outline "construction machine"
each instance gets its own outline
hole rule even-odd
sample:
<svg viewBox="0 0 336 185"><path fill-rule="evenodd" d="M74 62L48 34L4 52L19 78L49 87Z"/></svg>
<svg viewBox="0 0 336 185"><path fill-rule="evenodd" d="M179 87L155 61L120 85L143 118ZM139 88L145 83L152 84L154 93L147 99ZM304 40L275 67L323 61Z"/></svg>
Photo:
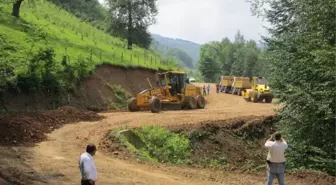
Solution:
<svg viewBox="0 0 336 185"><path fill-rule="evenodd" d="M227 93L231 92L232 84L233 80L233 76L221 76L220 87L221 85L221 92Z"/></svg>
<svg viewBox="0 0 336 185"><path fill-rule="evenodd" d="M250 78L246 77L234 77L233 80L231 93L234 95L238 95L240 96L242 95L241 92L247 89L250 89L251 87L251 85Z"/></svg>
<svg viewBox="0 0 336 185"><path fill-rule="evenodd" d="M202 95L201 88L194 85L189 84L189 80L186 76L184 72L173 71L158 73L158 78L157 87L153 87L149 79L147 78L148 83L150 88L144 90L136 95L137 96L129 100L128 108L130 112L138 111L141 109L150 109L152 113L157 113L164 109L172 110L185 109L183 108L194 109L198 108L201 109L205 107L205 99Z"/></svg>
<svg viewBox="0 0 336 185"><path fill-rule="evenodd" d="M249 102L262 102L264 99L266 103L271 103L274 96L270 90L269 86L267 85L267 81L265 78L261 77L251 77L251 87L250 89L246 89L242 91L241 92L244 99Z"/></svg>

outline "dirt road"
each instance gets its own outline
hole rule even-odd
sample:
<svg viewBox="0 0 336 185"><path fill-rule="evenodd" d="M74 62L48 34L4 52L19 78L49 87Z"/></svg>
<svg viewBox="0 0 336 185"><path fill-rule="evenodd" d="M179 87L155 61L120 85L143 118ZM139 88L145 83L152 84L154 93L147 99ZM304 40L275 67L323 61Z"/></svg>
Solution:
<svg viewBox="0 0 336 185"><path fill-rule="evenodd" d="M79 184L80 175L77 162L79 154L83 152L85 145L89 142L98 143L107 132L113 128L138 126L146 124L160 124L164 125L173 124L193 124L203 120L225 119L242 116L255 115L269 115L274 113L275 105L263 103L257 104L245 102L242 97L231 95L215 93L214 84L210 96L206 97L208 103L205 109L201 110L183 111L167 111L157 114L153 114L149 112L144 112L132 113L128 112L112 113L104 113L105 119L97 122L84 122L66 125L50 134L47 141L42 142L38 146L31 149L33 157L29 160L29 164L34 167L40 179L51 185L72 185ZM106 185L203 185L231 184L233 185L244 184L264 184L265 180L265 176L252 174L245 174L231 173L223 171L212 171L208 169L198 169L181 166L169 166L161 164L150 164L135 160L129 161L121 160L110 154L103 153L98 151L95 160L98 169L99 177L97 184ZM288 177L286 180L292 184L302 185L307 183L293 177ZM36 185L44 183L36 181Z"/></svg>

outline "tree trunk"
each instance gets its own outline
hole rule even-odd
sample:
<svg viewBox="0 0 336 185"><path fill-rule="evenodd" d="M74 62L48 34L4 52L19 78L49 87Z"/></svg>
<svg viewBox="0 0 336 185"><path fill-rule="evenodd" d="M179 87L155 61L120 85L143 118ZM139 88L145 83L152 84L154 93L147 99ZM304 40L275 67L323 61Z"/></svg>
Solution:
<svg viewBox="0 0 336 185"><path fill-rule="evenodd" d="M12 14L14 16L18 18L20 17L19 13L20 13L21 2L22 4L23 0L16 0L13 5Z"/></svg>
<svg viewBox="0 0 336 185"><path fill-rule="evenodd" d="M128 43L127 48L128 46L128 50L132 50L133 38L132 33L133 29L132 31L133 27L132 22L132 5L130 0L129 0L128 5L128 32L127 37Z"/></svg>

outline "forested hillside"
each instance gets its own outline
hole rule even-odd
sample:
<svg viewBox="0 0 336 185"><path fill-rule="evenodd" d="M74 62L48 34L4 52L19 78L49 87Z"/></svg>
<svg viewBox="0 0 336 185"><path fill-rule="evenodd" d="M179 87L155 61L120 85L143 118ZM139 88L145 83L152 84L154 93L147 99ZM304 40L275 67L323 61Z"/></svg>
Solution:
<svg viewBox="0 0 336 185"><path fill-rule="evenodd" d="M193 42L180 39L175 39L161 36L156 34L152 34L153 39L158 43L163 46L169 48L176 48L181 50L188 54L192 59L192 62L194 67L199 59L200 49L200 44L194 43Z"/></svg>
<svg viewBox="0 0 336 185"><path fill-rule="evenodd" d="M246 76L250 76L255 75L261 76L265 75L266 67L264 64L264 52L259 49L255 40L245 40L243 35L238 31L233 42L226 38L221 41L215 41L207 43L201 46L200 59L198 65L200 71L207 81L218 82L220 76L223 75Z"/></svg>
<svg viewBox="0 0 336 185"><path fill-rule="evenodd" d="M171 48L161 43L155 39L153 39L151 46L153 50L158 52L162 57L167 58L173 58L178 62L181 67L186 68L194 68L194 64L193 59L189 54L185 52L185 50L177 48Z"/></svg>

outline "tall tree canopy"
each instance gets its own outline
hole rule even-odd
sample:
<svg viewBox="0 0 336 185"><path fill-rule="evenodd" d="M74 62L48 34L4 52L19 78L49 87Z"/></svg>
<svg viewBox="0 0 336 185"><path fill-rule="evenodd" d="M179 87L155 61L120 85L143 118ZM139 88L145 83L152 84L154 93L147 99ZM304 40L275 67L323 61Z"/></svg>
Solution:
<svg viewBox="0 0 336 185"><path fill-rule="evenodd" d="M290 152L288 158L288 165L291 167L306 168L325 171L335 176L335 152L336 92L335 75L336 77L335 62L335 55L336 51L335 42L335 0L298 0L294 1L290 0L256 0L252 2L253 8L253 12L266 18L273 27L269 30L272 36L265 39L269 47L267 54L270 79L270 85L279 97L281 102L285 103L285 107L280 112L280 116L281 120L279 128L289 140L290 146ZM264 11L264 5L268 3L269 8Z"/></svg>
<svg viewBox="0 0 336 185"><path fill-rule="evenodd" d="M264 62L261 57L263 52L259 49L258 49L255 41L251 40L246 41L243 35L238 31L233 42L226 38L219 42L218 41L205 44L201 46L201 50L199 64L198 63L201 74L208 80L211 80L217 83L219 75L251 76L254 75L264 75L265 73ZM211 67L216 67L216 69L208 69Z"/></svg>
<svg viewBox="0 0 336 185"><path fill-rule="evenodd" d="M147 30L148 26L154 24L156 20L155 18L158 13L158 10L156 4L156 0L108 0L108 4L111 24L109 30L113 35L119 36L123 38L127 38L128 42L128 49L131 49L133 43L137 44L145 48L149 48L151 41L151 36Z"/></svg>

